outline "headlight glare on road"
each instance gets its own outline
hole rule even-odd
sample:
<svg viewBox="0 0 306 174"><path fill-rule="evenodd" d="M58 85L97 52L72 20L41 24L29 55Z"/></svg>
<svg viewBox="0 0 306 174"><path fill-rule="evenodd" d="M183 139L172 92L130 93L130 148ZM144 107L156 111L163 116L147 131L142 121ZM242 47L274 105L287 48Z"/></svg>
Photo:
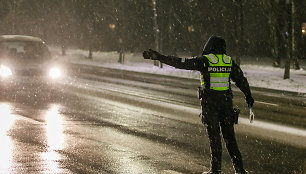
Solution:
<svg viewBox="0 0 306 174"><path fill-rule="evenodd" d="M8 77L12 75L12 72L10 68L4 65L0 65L0 76L4 78Z"/></svg>
<svg viewBox="0 0 306 174"><path fill-rule="evenodd" d="M62 74L60 69L56 67L52 67L54 68L51 68L49 72L49 76L53 79L57 79L61 77Z"/></svg>

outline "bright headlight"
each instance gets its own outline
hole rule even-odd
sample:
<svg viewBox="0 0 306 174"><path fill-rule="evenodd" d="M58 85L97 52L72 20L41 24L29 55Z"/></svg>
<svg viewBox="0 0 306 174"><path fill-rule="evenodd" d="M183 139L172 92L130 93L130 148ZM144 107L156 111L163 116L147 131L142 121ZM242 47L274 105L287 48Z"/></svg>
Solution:
<svg viewBox="0 0 306 174"><path fill-rule="evenodd" d="M60 78L62 74L59 68L54 67L52 68L51 68L49 72L49 76L53 79L55 79Z"/></svg>
<svg viewBox="0 0 306 174"><path fill-rule="evenodd" d="M5 78L12 75L12 72L9 67L8 67L4 65L0 65L0 76L4 78Z"/></svg>

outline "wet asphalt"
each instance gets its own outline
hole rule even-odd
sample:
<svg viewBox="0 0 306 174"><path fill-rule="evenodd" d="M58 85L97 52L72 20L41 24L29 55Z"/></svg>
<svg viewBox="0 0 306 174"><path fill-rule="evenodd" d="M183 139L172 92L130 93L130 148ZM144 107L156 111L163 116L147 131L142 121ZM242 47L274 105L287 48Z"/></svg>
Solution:
<svg viewBox="0 0 306 174"><path fill-rule="evenodd" d="M27 83L9 88L2 89L0 95L0 138L1 142L0 173L108 173L112 174L173 173L200 173L209 169L210 155L209 144L205 128L201 123L198 116L200 109L195 90L198 82L193 80L156 75L134 73L126 71L71 65L73 70L67 77L55 84L49 85L39 83L31 84ZM303 96L282 93L260 89L254 89L254 97L257 102L253 109L259 121L254 125L247 122L247 111L242 94L237 89L233 88L235 97L234 102L242 110L241 119L236 127L237 141L244 160L245 168L251 173L306 173L306 162L305 105ZM224 147L222 168L224 173L234 173L230 159Z"/></svg>

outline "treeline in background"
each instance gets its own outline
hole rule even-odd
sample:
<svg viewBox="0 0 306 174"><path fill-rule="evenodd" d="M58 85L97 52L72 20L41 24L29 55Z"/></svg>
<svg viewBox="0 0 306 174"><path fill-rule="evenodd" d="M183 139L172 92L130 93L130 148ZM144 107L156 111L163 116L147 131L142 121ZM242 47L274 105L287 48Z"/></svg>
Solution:
<svg viewBox="0 0 306 174"><path fill-rule="evenodd" d="M305 43L306 37L305 33L306 27L304 23L304 32L302 32L304 22L306 22L306 5L305 0L0 0L0 34L22 34L40 37L50 45L62 46L64 54L66 48L75 47L91 51L118 51L124 55L124 52L139 52L149 48L157 49L165 54L170 54L174 55L183 52L192 56L200 55L204 44L211 35L221 35L226 39L229 54L235 56L239 64L241 56L252 56L273 57L273 66L280 66L283 59L289 61L294 68L299 68L298 60L306 58Z"/></svg>

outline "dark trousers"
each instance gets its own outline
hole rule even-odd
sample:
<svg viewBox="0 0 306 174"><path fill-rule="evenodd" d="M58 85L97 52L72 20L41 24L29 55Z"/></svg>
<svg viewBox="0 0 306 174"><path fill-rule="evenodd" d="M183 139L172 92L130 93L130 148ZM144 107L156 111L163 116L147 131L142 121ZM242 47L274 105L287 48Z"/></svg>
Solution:
<svg viewBox="0 0 306 174"><path fill-rule="evenodd" d="M234 129L234 121L233 110L232 97L224 95L206 95L202 102L202 121L206 127L210 143L211 155L211 171L221 171L221 162L222 152L221 137L220 133L222 132L223 138L226 144L226 147L232 160L234 167L236 171L244 171L243 166L242 158L236 141Z"/></svg>

